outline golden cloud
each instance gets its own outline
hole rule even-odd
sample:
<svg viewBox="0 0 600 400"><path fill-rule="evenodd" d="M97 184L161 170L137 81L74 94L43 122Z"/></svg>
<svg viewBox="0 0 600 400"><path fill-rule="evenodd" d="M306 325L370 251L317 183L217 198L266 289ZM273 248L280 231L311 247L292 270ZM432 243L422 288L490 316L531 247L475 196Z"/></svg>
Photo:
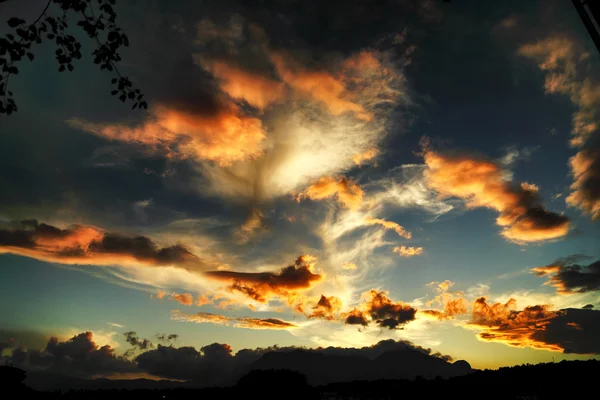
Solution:
<svg viewBox="0 0 600 400"><path fill-rule="evenodd" d="M288 302L291 306L295 307L298 311L302 312L303 302L299 293L310 288L315 284L323 280L324 276L313 272L313 269L316 258L309 255L302 255L296 260L294 264L284 268L279 272L245 272L223 271L212 271L204 273L207 278L228 283L227 289L233 292L241 293L258 302L266 302L273 297L278 297Z"/></svg>
<svg viewBox="0 0 600 400"><path fill-rule="evenodd" d="M531 186L522 186L512 185L508 178L509 174L493 162L466 156L454 155L444 155L425 149L424 156L426 165L425 176L427 184L442 196L454 196L465 200L468 207L484 207L497 210L500 214L496 221L498 225L503 227L502 235L510 240L518 242L535 242L564 237L569 231L570 223L567 217L546 210L539 202L537 196L537 190L531 190Z"/></svg>
<svg viewBox="0 0 600 400"><path fill-rule="evenodd" d="M331 177L322 177L307 188L296 196L296 200L299 201L304 198L308 198L312 200L321 200L335 196L336 196L338 201L346 208L355 209L359 207L362 203L364 195L363 191L359 185L352 181L344 177L337 178Z"/></svg>
<svg viewBox="0 0 600 400"><path fill-rule="evenodd" d="M399 236L408 239L412 239L412 234L404 229L403 227L393 221L389 221L382 219L375 218L368 216L364 219L367 225L378 225L382 226L386 229L394 230Z"/></svg>
<svg viewBox="0 0 600 400"><path fill-rule="evenodd" d="M379 152L377 148L371 148L361 153L356 154L352 156L352 159L355 164L359 166L363 165L364 163L373 159L379 154Z"/></svg>
<svg viewBox="0 0 600 400"><path fill-rule="evenodd" d="M415 247L407 246L401 245L403 246L395 247L392 251L403 257L410 257L419 255L423 254L424 249L422 248L424 247Z"/></svg>
<svg viewBox="0 0 600 400"><path fill-rule="evenodd" d="M321 319L332 320L337 319L337 314L340 312L342 305L341 299L335 296L327 296L321 295L321 296L318 302L312 309L313 310L309 316L309 318L317 318Z"/></svg>
<svg viewBox="0 0 600 400"><path fill-rule="evenodd" d="M367 121L371 120L373 116L364 106L358 103L355 94L348 90L347 77L342 73L336 76L326 70L316 71L309 70L295 63L289 55L279 52L271 52L270 57L281 79L297 92L322 103L330 114L337 115L348 112L352 113L358 118ZM352 63L347 66L354 66ZM373 60L378 63L376 59Z"/></svg>
<svg viewBox="0 0 600 400"><path fill-rule="evenodd" d="M71 125L77 128L109 139L132 143L140 143L157 149L166 147L169 155L173 157L190 157L196 159L213 161L222 166L230 165L234 162L260 157L263 153L263 145L266 135L260 119L244 115L239 107L232 103L223 105L220 109L211 114L196 113L163 105L159 105L150 111L151 117L141 125L131 127L125 124L98 124L76 119L68 121Z"/></svg>
<svg viewBox="0 0 600 400"><path fill-rule="evenodd" d="M271 104L282 100L286 94L285 88L283 83L267 78L262 75L253 73L237 67L229 63L221 61L211 61L201 58L197 58L200 64L217 78L221 81L220 87L222 91L226 93L234 99L243 100L249 104L261 110L263 110Z"/></svg>
<svg viewBox="0 0 600 400"><path fill-rule="evenodd" d="M121 265L138 264L154 266L189 266L202 263L198 258L181 245L160 248L149 238L142 236L130 236L105 231L93 226L73 225L63 229L33 220L24 220L19 223L17 228L10 228L0 229L0 253L10 253L33 258L48 262L76 265Z"/></svg>
<svg viewBox="0 0 600 400"><path fill-rule="evenodd" d="M481 330L477 337L483 341L500 342L515 347L527 347L555 351L562 351L563 349L560 345L543 341L543 333L553 319L557 317L557 313L549 310L549 305L539 305L527 307L521 311L516 311L516 300L510 299L506 304L498 303L489 304L484 296L476 299L473 305L472 318L468 325Z"/></svg>
<svg viewBox="0 0 600 400"><path fill-rule="evenodd" d="M269 329L282 330L296 328L296 325L289 322L273 318L268 318L264 319L245 317L229 317L211 313L201 312L194 314L189 314L183 313L178 310L171 311L171 319L177 321L183 322L208 323L231 326L238 328L253 329Z"/></svg>
<svg viewBox="0 0 600 400"><path fill-rule="evenodd" d="M600 218L600 192L597 188L600 181L600 78L596 75L588 73L591 69L585 64L590 56L580 44L565 36L552 36L534 43L526 44L519 49L519 54L536 61L540 69L545 72L545 88L547 93L558 93L568 97L578 109L573 116L571 145L580 148L579 152L571 158L569 162L574 181L571 187L571 192L566 199L567 204L574 207L578 207L594 219Z"/></svg>

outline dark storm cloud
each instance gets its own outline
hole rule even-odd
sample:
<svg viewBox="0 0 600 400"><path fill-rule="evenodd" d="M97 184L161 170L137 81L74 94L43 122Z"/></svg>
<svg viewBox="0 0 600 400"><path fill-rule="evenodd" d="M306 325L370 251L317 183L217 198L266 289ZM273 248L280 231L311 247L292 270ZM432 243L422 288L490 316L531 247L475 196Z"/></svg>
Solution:
<svg viewBox="0 0 600 400"><path fill-rule="evenodd" d="M113 264L127 264L133 262L137 262L149 265L177 265L181 266L198 261L197 257L188 251L185 247L178 245L160 248L150 238L143 236L128 236L117 233L106 232L94 226L74 225L64 229L33 220L24 220L11 227L0 229L0 253L10 253L52 262L67 264L102 265Z"/></svg>
<svg viewBox="0 0 600 400"><path fill-rule="evenodd" d="M114 349L108 345L100 347L95 343L91 332L86 332L73 336L70 340L62 341L53 337L48 341L44 350L28 349L21 347L14 349L11 356L5 359L15 366L30 371L46 371L55 374L85 378L91 378L98 375L110 375L136 371L136 366L130 361L116 354Z"/></svg>
<svg viewBox="0 0 600 400"><path fill-rule="evenodd" d="M582 265L575 263L571 263L571 259L560 259L547 266L533 268L531 271L536 275L542 277L547 277L549 280L545 283L556 288L557 292L564 294L583 293L595 291L600 291L600 260L587 265Z"/></svg>
<svg viewBox="0 0 600 400"><path fill-rule="evenodd" d="M557 345L563 349L564 353L583 354L600 354L600 342L598 339L600 336L600 311L589 309L571 309L561 310L556 318L552 319L544 331L535 333L532 338Z"/></svg>

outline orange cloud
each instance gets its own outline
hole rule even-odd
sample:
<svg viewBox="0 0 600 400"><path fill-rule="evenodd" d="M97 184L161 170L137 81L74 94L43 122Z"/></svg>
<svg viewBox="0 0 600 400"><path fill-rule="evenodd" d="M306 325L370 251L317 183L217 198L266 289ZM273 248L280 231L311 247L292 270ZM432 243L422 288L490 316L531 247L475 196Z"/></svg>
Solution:
<svg viewBox="0 0 600 400"><path fill-rule="evenodd" d="M341 299L335 296L328 296L321 295L320 299L309 316L309 318L318 318L322 319L331 320L336 319L336 314L338 314L342 306Z"/></svg>
<svg viewBox="0 0 600 400"><path fill-rule="evenodd" d="M539 202L537 195L537 190L531 190L531 186L513 186L507 177L508 173L492 162L465 156L457 156L443 155L426 149L424 155L426 165L425 176L428 186L435 190L442 196L454 196L464 199L469 207L484 207L497 210L500 214L496 221L498 225L503 227L502 235L510 240L518 242L534 242L564 237L569 231L570 224L567 217L546 210Z"/></svg>
<svg viewBox="0 0 600 400"><path fill-rule="evenodd" d="M597 188L600 180L600 80L597 75L590 74L591 66L585 63L590 57L584 47L567 37L561 36L552 36L534 43L526 44L519 49L519 54L529 58L537 62L540 69L545 72L545 88L547 93L557 93L568 97L578 109L573 116L571 145L580 148L579 152L571 158L569 162L574 181L571 187L571 193L566 199L567 204L574 207L578 207L594 219L600 219L600 192Z"/></svg>
<svg viewBox="0 0 600 400"><path fill-rule="evenodd" d="M393 221L389 221L382 219L375 218L367 216L365 219L366 225L380 225L387 229L393 230L401 237L408 239L412 238L412 234L404 229L403 227Z"/></svg>
<svg viewBox="0 0 600 400"><path fill-rule="evenodd" d="M426 310L418 311L441 320L446 319L452 319L457 315L466 314L468 310L467 304L462 292L451 292L450 289L454 284L454 282L447 280L440 282L432 282L427 285L430 286L434 286L437 295L431 300L426 302L427 307L431 307L436 304L443 308L443 311L437 310Z"/></svg>
<svg viewBox="0 0 600 400"><path fill-rule="evenodd" d="M191 306L193 303L193 295L189 293L180 293L182 294L177 293L173 293L171 296L172 299L184 305Z"/></svg>
<svg viewBox="0 0 600 400"><path fill-rule="evenodd" d="M361 325L366 326L373 322L380 327L386 327L390 329L400 329L409 322L414 320L417 310L411 306L400 301L394 302L387 296L388 292L371 289L370 291L363 293L362 298L363 302L348 313L342 314L346 324Z"/></svg>
<svg viewBox="0 0 600 400"><path fill-rule="evenodd" d="M410 257L419 255L423 254L424 249L422 248L424 247L415 247L407 246L409 247L402 245L404 246L394 247L393 252L397 253L401 256L406 257Z"/></svg>
<svg viewBox="0 0 600 400"><path fill-rule="evenodd" d="M179 266L190 265L201 262L198 258L181 245L160 248L149 238L142 236L127 236L116 233L106 232L96 227L80 225L73 225L64 229L38 222L37 220L24 220L19 223L17 228L0 229L0 253L10 253L33 258L48 262L76 265L113 265L141 264L155 266L164 266L175 265Z"/></svg>
<svg viewBox="0 0 600 400"><path fill-rule="evenodd" d="M214 296L212 300L208 295L203 293L204 294L199 295L196 300L195 305L200 306L206 305L208 304L212 304L214 300Z"/></svg>
<svg viewBox="0 0 600 400"><path fill-rule="evenodd" d="M289 55L282 53L271 52L270 57L279 75L283 81L296 91L304 95L322 103L330 114L335 115L339 115L347 112L351 112L358 118L362 120L368 121L372 119L373 115L357 102L356 96L349 89L349 85L346 81L345 77L342 72L336 76L329 72L323 70L319 71L311 71L300 66L293 62Z"/></svg>
<svg viewBox="0 0 600 400"><path fill-rule="evenodd" d="M377 148L371 148L361 153L356 154L352 156L352 159L355 164L360 166L361 165L366 162L371 160L377 156L379 152Z"/></svg>
<svg viewBox="0 0 600 400"><path fill-rule="evenodd" d="M253 329L287 329L296 328L297 326L289 322L273 318L262 319L246 317L229 317L221 315L203 312L192 314L186 314L174 309L171 314L171 319L177 321L183 322L208 323L231 326L238 328Z"/></svg>
<svg viewBox="0 0 600 400"><path fill-rule="evenodd" d="M202 59L200 61L201 65L221 81L220 89L233 98L246 101L249 104L261 110L264 109L272 103L279 101L285 96L285 88L283 83L265 77L261 75L244 70L222 61L210 61Z"/></svg>
<svg viewBox="0 0 600 400"><path fill-rule="evenodd" d="M243 115L241 109L234 104L227 104L213 114L207 115L165 106L158 106L151 110L151 117L143 124L133 127L122 124L96 124L74 119L69 121L72 126L110 139L133 143L140 143L156 149L167 147L169 156L176 157L190 157L202 160L211 160L222 166L226 166L235 162L262 156L263 152L262 145L266 135L261 122L258 118Z"/></svg>
<svg viewBox="0 0 600 400"><path fill-rule="evenodd" d="M516 311L516 300L510 299L506 304L498 303L489 304L486 297L479 297L473 304L472 320L468 324L482 331L477 335L480 340L485 341L501 342L514 347L529 347L554 351L562 351L563 349L560 345L543 341L543 334L552 320L557 317L557 313L549 310L547 305L539 305L527 307L521 311Z"/></svg>
<svg viewBox="0 0 600 400"><path fill-rule="evenodd" d="M309 255L303 255L298 258L293 265L283 268L279 273L271 272L256 272L211 271L204 274L207 278L228 283L228 289L233 292L239 292L258 302L267 302L271 298L275 296L279 297L285 300L292 306L301 312L303 302L299 292L311 288L313 284L320 282L325 276L312 272L316 258Z"/></svg>
<svg viewBox="0 0 600 400"><path fill-rule="evenodd" d="M346 208L355 209L359 207L362 203L364 195L363 191L359 185L352 181L344 177L339 178L329 177L322 177L299 194L296 198L297 202L304 198L308 198L312 200L321 200L335 196L337 196L337 200Z"/></svg>

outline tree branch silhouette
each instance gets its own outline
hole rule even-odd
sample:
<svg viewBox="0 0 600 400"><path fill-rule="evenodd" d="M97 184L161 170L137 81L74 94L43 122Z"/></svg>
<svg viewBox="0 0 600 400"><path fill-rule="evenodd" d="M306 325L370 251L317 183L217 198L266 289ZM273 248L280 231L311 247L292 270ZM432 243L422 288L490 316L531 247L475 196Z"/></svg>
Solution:
<svg viewBox="0 0 600 400"><path fill-rule="evenodd" d="M113 7L117 0L96 0L99 12L97 18L91 0L48 0L44 8L34 22L28 25L25 20L14 17L7 21L8 26L14 29L14 33L9 33L0 38L0 66L2 70L0 77L0 114L11 114L17 111L17 106L8 85L11 76L20 73L17 64L26 56L31 62L35 58L31 50L33 44L39 44L46 40L53 40L56 46L55 57L59 65L59 72L74 70L73 61L81 58L81 43L72 35L67 32L69 25L69 14L82 17L75 25L82 29L90 39L94 41L96 48L92 53L94 63L100 66L101 70L107 70L115 73L116 77L111 79L111 84L115 86L111 93L123 102L128 100L133 102L132 109L139 108L147 109L147 104L140 89L134 87L130 79L120 73L117 64L121 61L120 48L129 46L129 39L116 24L116 14ZM51 15L52 6L62 15ZM105 40L101 39L100 35L105 36Z"/></svg>

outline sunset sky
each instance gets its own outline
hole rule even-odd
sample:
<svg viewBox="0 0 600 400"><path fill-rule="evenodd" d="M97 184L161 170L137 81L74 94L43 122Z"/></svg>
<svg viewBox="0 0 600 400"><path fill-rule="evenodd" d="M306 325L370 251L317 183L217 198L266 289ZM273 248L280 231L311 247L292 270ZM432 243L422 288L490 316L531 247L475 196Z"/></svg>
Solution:
<svg viewBox="0 0 600 400"><path fill-rule="evenodd" d="M94 65L88 50L72 72L58 73L52 46L37 46L35 63L24 62L10 84L20 110L0 119L0 346L5 356L15 348L43 349L52 335L62 340L90 331L97 346L108 345L121 355L133 346L125 331L158 341L156 334L179 335L168 344L199 348L214 343L228 344L234 351L272 346L365 347L385 339L406 340L482 368L563 360L597 358L600 353L600 104L600 57L570 1L551 0L495 2L472 1L394 1L348 6L343 2L266 1L260 7L252 2L119 1L117 16L132 45L123 52L122 70L145 93L149 110L132 110L110 95L110 74ZM6 34L5 15L33 20L45 2L33 1L0 4L1 34Z"/></svg>

